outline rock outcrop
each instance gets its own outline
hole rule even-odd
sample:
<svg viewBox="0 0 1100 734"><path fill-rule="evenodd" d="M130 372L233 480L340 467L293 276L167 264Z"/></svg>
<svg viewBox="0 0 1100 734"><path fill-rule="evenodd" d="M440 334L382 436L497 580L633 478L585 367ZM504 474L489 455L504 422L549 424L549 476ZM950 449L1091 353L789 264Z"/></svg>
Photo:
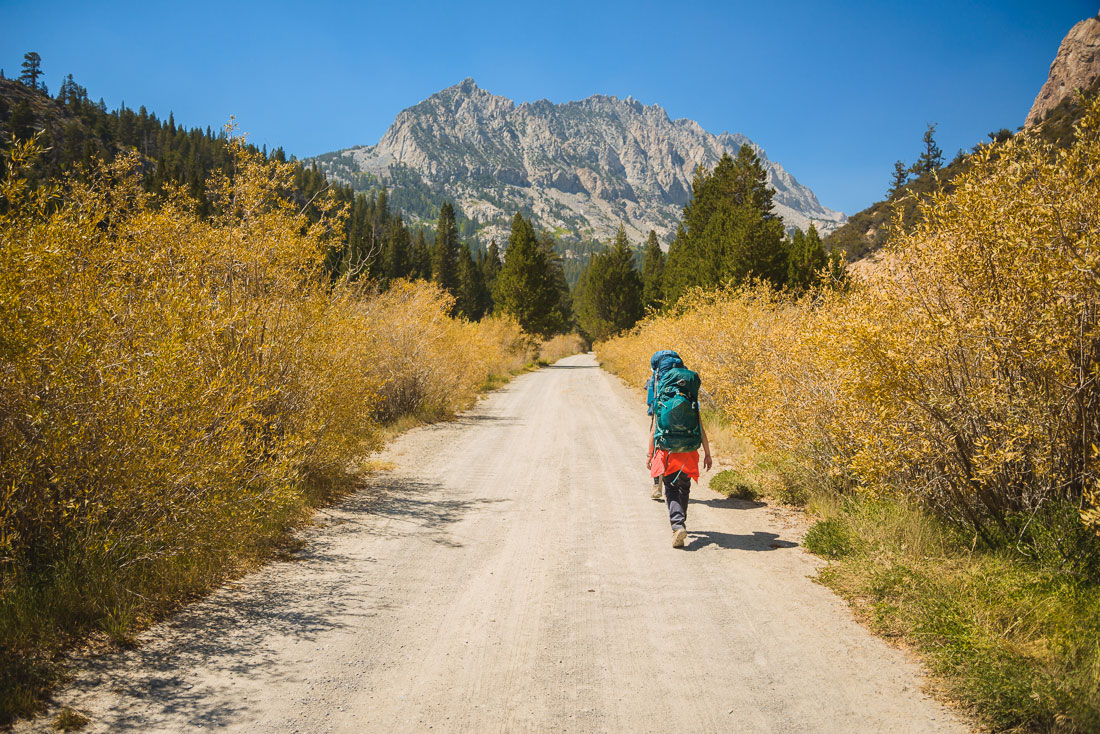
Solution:
<svg viewBox="0 0 1100 734"><path fill-rule="evenodd" d="M640 242L651 227L666 239L675 229L683 205L689 200L693 173L697 166L713 167L725 151L735 154L741 145L750 144L761 157L776 192L776 209L788 226L806 227L812 222L825 234L845 222L844 214L822 207L815 195L741 134L709 134L697 123L688 119L671 120L662 107L600 95L558 105L545 100L519 104L479 88L470 78L400 112L378 144L348 149L313 158L329 178L363 189L382 181L393 187L414 184L454 201L466 216L478 224L484 237L505 237L511 215L518 209L533 213L539 225L565 237L607 239L623 223L634 242Z"/></svg>
<svg viewBox="0 0 1100 734"><path fill-rule="evenodd" d="M1078 22L1063 39L1056 57L1051 65L1048 79L1039 92L1025 121L1025 126L1031 126L1042 121L1045 115L1067 96L1072 94L1078 89L1086 89L1100 74L1100 18L1094 17Z"/></svg>

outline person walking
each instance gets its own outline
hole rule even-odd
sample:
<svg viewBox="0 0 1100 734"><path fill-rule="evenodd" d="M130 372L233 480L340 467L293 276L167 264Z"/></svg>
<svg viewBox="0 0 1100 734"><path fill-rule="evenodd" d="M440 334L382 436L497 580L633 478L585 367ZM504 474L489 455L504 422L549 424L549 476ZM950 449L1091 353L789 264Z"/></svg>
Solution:
<svg viewBox="0 0 1100 734"><path fill-rule="evenodd" d="M683 547L687 533L686 526L691 480L699 481L699 445L704 451L703 463L705 470L710 470L712 462L708 439L700 418L698 399L699 380L697 375L689 370L679 368L672 370L663 378L656 391L657 396L647 454L647 466L655 480L664 484L664 492L673 536L672 547Z"/></svg>
<svg viewBox="0 0 1100 734"><path fill-rule="evenodd" d="M647 408L647 413L651 418L650 432L652 436L656 426L656 401L658 384L663 374L671 369L685 366L678 353L672 350L659 350L651 356L650 364L651 374L645 385ZM660 476L654 476L651 499L659 502L664 500L662 493L662 481Z"/></svg>

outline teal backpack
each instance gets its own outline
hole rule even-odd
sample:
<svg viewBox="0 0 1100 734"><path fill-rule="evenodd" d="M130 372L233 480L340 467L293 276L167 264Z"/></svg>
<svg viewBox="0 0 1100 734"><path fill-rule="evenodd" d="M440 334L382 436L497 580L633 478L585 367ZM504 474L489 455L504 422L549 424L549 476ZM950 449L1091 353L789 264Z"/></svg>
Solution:
<svg viewBox="0 0 1100 734"><path fill-rule="evenodd" d="M656 428L654 438L655 447L672 452L687 452L699 449L702 442L698 397L701 382L697 373L681 366L664 372L661 376L656 388Z"/></svg>

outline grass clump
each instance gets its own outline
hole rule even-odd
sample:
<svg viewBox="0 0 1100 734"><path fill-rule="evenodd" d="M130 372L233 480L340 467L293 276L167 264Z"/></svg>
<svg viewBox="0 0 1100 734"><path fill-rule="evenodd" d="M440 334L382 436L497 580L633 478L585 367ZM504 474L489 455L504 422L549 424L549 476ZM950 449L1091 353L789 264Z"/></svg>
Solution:
<svg viewBox="0 0 1100 734"><path fill-rule="evenodd" d="M853 540L848 531L848 527L834 518L828 518L817 522L808 530L802 541L803 546L815 554L830 558L837 558L845 556L851 553L853 549Z"/></svg>
<svg viewBox="0 0 1100 734"><path fill-rule="evenodd" d="M814 524L802 542L807 549L832 560L821 576L824 583L851 601L876 632L912 644L924 658L938 686L948 698L960 702L992 730L1010 732L1095 732L1100 728L1100 585L1089 578L1071 575L1038 562L1022 561L1012 550L974 547L974 539L916 505L893 499L863 499L842 503L835 514Z"/></svg>
<svg viewBox="0 0 1100 734"><path fill-rule="evenodd" d="M52 723L52 730L62 732L77 731L82 729L90 723L90 719L82 713L66 706L54 719Z"/></svg>
<svg viewBox="0 0 1100 734"><path fill-rule="evenodd" d="M739 471L732 469L728 469L719 472L710 478L709 485L712 490L729 497L753 501L759 499L761 495L759 488Z"/></svg>

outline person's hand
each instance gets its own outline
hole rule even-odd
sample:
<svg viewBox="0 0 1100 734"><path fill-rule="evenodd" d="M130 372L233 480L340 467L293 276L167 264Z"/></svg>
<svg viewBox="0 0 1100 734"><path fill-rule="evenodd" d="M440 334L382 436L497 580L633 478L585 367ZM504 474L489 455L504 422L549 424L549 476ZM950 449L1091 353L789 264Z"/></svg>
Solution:
<svg viewBox="0 0 1100 734"><path fill-rule="evenodd" d="M646 463L647 469L651 468L652 461L653 457L652 453L648 453L650 454L647 454L647 461Z"/></svg>
<svg viewBox="0 0 1100 734"><path fill-rule="evenodd" d="M705 470L709 471L712 466L712 458L709 452L706 452L704 456L704 464Z"/></svg>

